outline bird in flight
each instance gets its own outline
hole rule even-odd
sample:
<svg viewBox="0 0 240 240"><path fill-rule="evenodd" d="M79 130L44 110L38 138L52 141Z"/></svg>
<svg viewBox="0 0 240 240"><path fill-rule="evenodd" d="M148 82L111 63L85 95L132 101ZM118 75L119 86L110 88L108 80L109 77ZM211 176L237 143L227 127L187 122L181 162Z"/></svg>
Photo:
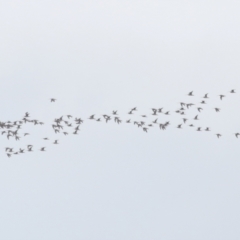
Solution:
<svg viewBox="0 0 240 240"><path fill-rule="evenodd" d="M226 96L224 95L219 95L221 100Z"/></svg>
<svg viewBox="0 0 240 240"><path fill-rule="evenodd" d="M240 133L235 133L236 138L238 138L238 137L240 134Z"/></svg>
<svg viewBox="0 0 240 240"><path fill-rule="evenodd" d="M51 98L50 100L51 102L55 102L57 100L55 98Z"/></svg>

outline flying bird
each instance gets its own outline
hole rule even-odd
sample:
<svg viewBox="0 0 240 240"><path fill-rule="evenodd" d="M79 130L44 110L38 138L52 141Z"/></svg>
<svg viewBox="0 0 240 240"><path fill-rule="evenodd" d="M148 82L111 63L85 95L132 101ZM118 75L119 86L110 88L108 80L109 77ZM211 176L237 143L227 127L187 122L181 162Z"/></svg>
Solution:
<svg viewBox="0 0 240 240"><path fill-rule="evenodd" d="M226 96L224 95L219 95L221 100Z"/></svg>

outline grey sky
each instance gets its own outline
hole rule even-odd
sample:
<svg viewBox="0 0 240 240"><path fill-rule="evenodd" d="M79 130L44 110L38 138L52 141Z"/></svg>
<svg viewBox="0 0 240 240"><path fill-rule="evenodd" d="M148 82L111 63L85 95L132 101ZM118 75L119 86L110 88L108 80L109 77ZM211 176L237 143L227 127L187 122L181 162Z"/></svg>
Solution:
<svg viewBox="0 0 240 240"><path fill-rule="evenodd" d="M134 240L158 239L171 240L186 240L239 239L240 209L239 183L240 179L240 142L232 134L240 130L239 104L240 100L240 46L240 3L236 1L149 1L89 1L60 1L0 1L0 41L1 121L20 119L27 110L32 117L46 122L45 126L27 128L31 135L17 143L0 137L0 240L50 240L54 239L115 240L129 239ZM187 93L194 89L194 101L198 102L206 92L212 96L198 124L211 127L212 133L198 133L190 129L177 130L174 126L182 120L173 114L168 118L173 123L166 132L154 128L147 134L132 125L108 123L85 122L78 136L54 136L50 125L53 118L69 114L85 119L93 113L98 115L116 110L125 119L130 108L137 106L140 114L148 113L150 107L163 107L172 111L178 107L180 101L188 101ZM6 146L18 147L30 143L34 144L36 151L8 159L3 151ZM44 144L41 138L46 136L60 141L58 146L48 144L46 153L37 151ZM222 93L227 94L226 100L220 101L217 96ZM215 114L212 107L221 107L221 113ZM58 99L53 105L48 101L52 96ZM219 131L223 136L220 140L213 135ZM229 91L235 87L237 94L230 96Z"/></svg>

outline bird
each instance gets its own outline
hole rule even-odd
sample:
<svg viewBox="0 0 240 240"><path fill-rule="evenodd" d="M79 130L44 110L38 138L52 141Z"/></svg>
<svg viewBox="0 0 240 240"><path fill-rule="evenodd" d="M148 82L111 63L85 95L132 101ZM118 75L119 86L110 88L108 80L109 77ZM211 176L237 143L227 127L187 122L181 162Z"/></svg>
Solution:
<svg viewBox="0 0 240 240"><path fill-rule="evenodd" d="M20 147L19 153L24 153L24 149L21 149Z"/></svg>
<svg viewBox="0 0 240 240"><path fill-rule="evenodd" d="M218 95L220 96L220 100L221 100L226 96L224 95Z"/></svg>
<svg viewBox="0 0 240 240"><path fill-rule="evenodd" d="M209 93L205 94L203 98L208 98L208 94Z"/></svg>
<svg viewBox="0 0 240 240"><path fill-rule="evenodd" d="M200 107L196 109L199 110L197 111L201 112L202 108Z"/></svg>
<svg viewBox="0 0 240 240"><path fill-rule="evenodd" d="M194 120L199 120L198 117L198 116L197 114L194 118Z"/></svg>
<svg viewBox="0 0 240 240"><path fill-rule="evenodd" d="M41 151L45 151L45 147L43 147L39 150Z"/></svg>
<svg viewBox="0 0 240 240"><path fill-rule="evenodd" d="M233 89L229 92L232 93L236 93L234 89Z"/></svg>
<svg viewBox="0 0 240 240"><path fill-rule="evenodd" d="M29 113L27 112L26 112L24 117L26 118L29 117Z"/></svg>
<svg viewBox="0 0 240 240"><path fill-rule="evenodd" d="M152 108L153 114L151 115L157 115L157 111L159 110Z"/></svg>
<svg viewBox="0 0 240 240"><path fill-rule="evenodd" d="M51 102L55 102L57 100L55 98L51 98L50 100Z"/></svg>
<svg viewBox="0 0 240 240"><path fill-rule="evenodd" d="M182 102L180 102L181 107L184 107L186 104Z"/></svg>
<svg viewBox="0 0 240 240"><path fill-rule="evenodd" d="M145 131L147 133L148 128L145 128L144 126L143 131Z"/></svg>
<svg viewBox="0 0 240 240"><path fill-rule="evenodd" d="M58 140L56 140L52 143L54 144L58 144Z"/></svg>
<svg viewBox="0 0 240 240"><path fill-rule="evenodd" d="M218 108L214 108L216 112L219 112L221 110Z"/></svg>
<svg viewBox="0 0 240 240"><path fill-rule="evenodd" d="M194 96L193 93L193 91L192 91L188 93L188 96Z"/></svg>
<svg viewBox="0 0 240 240"><path fill-rule="evenodd" d="M31 152L32 152L32 147L28 147L28 151Z"/></svg>
<svg viewBox="0 0 240 240"><path fill-rule="evenodd" d="M218 133L217 135L216 133L216 135L219 139L222 135Z"/></svg>
<svg viewBox="0 0 240 240"><path fill-rule="evenodd" d="M187 108L188 108L194 105L193 103L188 103L190 104L186 104Z"/></svg>
<svg viewBox="0 0 240 240"><path fill-rule="evenodd" d="M235 133L236 138L238 138L238 137L240 134L240 133Z"/></svg>

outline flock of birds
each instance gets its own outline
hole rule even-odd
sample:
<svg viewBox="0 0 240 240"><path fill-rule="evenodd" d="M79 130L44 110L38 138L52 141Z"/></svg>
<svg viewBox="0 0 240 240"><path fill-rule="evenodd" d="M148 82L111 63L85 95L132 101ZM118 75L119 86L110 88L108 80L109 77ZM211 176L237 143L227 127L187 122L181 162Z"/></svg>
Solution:
<svg viewBox="0 0 240 240"><path fill-rule="evenodd" d="M103 121L107 123L110 121L114 121L115 123L120 124L124 122L128 124L133 124L147 133L150 128L157 126L161 130L166 130L170 125L170 121L159 122L160 114L163 114L167 116L170 115L170 111L163 108L151 108L151 116L155 118L151 122L147 122L146 120L149 115L138 115L137 112L138 111L137 107L133 107L127 112L128 118L124 120L118 115L118 111L114 110L111 114L104 114L96 118L96 114L91 115L88 119L84 120L80 118L76 117L75 118L71 115L65 115L55 119L52 124L52 128L56 135L57 134L61 133L65 135L72 134L77 135L80 130L80 126L85 121L95 121L99 122ZM187 126L196 129L196 131L211 131L210 127L195 127L195 121L199 120L199 116L202 110L204 105L207 104L208 99L210 98L208 93L202 96L201 102L197 103L192 103L180 102L180 107L173 112L180 115L182 123L178 124L175 128L182 129L183 126ZM39 125L43 125L44 123L38 120L30 118L30 114L26 112L22 119L15 121L0 122L1 135L6 137L8 140L13 139L19 141L22 137L26 137L31 134L26 132L22 133L21 132L23 125L28 124ZM25 148L21 148L17 150L11 147L6 147L5 150L7 156L9 157L27 152L33 152L33 145L28 144ZM198 113L192 118L185 117L187 112L190 108L194 108ZM52 144L59 144L59 140L50 140L49 137L44 137L43 140L46 141L53 141ZM223 100L227 95L219 94L219 100ZM194 96L193 90L187 94L190 98ZM216 113L220 112L220 107L215 107L214 109ZM215 133L216 137L218 138L222 137L222 133ZM51 104L56 102L56 98L51 98L50 100ZM46 147L42 147L38 150L43 152L46 151ZM140 120L134 120L132 116L137 116L141 118ZM234 90L229 91L230 94L234 94L237 92L233 89ZM240 133L236 132L234 134L237 139Z"/></svg>

